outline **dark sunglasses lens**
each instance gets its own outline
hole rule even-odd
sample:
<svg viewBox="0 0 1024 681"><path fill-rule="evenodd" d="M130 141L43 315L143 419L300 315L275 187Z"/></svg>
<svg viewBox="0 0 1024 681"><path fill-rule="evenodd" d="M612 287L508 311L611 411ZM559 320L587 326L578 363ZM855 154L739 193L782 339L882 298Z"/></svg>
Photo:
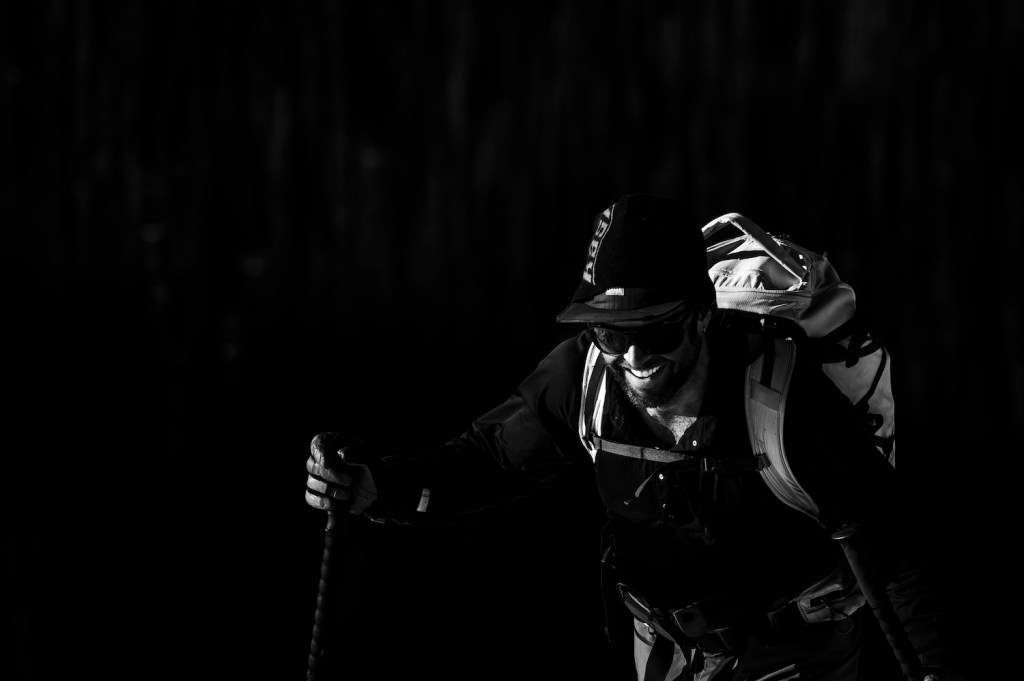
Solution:
<svg viewBox="0 0 1024 681"><path fill-rule="evenodd" d="M638 345L650 352L657 353L667 353L677 348L683 340L684 328L682 324L672 324L653 328L639 334L636 340Z"/></svg>
<svg viewBox="0 0 1024 681"><path fill-rule="evenodd" d="M627 351L631 343L628 335L612 329L598 327L593 329L594 340L603 351L610 354L622 354Z"/></svg>
<svg viewBox="0 0 1024 681"><path fill-rule="evenodd" d="M599 327L593 329L594 340L603 351L610 354L623 354L628 351L630 346L635 345L648 352L657 353L667 353L677 348L682 341L685 330L682 324L667 324L640 330L632 333L627 333L612 329Z"/></svg>

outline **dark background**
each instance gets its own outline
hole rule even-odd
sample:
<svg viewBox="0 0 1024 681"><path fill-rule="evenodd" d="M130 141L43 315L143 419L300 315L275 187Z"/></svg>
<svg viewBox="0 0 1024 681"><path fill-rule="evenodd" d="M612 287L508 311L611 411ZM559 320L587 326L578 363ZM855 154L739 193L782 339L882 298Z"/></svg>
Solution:
<svg viewBox="0 0 1024 681"><path fill-rule="evenodd" d="M309 440L324 429L365 434L403 449L437 445L505 396L568 330L552 322L577 283L594 215L627 191L654 191L683 198L696 225L735 210L830 257L893 352L899 418L899 472L924 503L922 532L948 552L961 643L978 656L974 679L1001 668L993 616L1011 608L1009 496L1022 407L1021 317L1016 286L1024 202L1020 121L1022 6L1011 2L646 2L80 2L43 0L0 5L0 155L5 385L3 654L17 678L59 678L95 672L106 678L302 678L309 646L325 519L302 500ZM449 677L605 678L623 661L600 642L595 503L587 485L571 486L467 530L429 533L353 525L334 585L342 628L333 651L348 658L352 677L395 678L421 672Z"/></svg>

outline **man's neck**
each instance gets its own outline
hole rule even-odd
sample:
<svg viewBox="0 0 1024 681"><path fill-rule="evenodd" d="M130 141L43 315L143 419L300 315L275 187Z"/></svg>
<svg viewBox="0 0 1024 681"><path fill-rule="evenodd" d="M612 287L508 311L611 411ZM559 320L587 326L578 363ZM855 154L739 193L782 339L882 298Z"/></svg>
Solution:
<svg viewBox="0 0 1024 681"><path fill-rule="evenodd" d="M663 435L672 434L674 444L678 442L684 433L695 421L700 412L708 383L709 369L709 350L706 340L702 340L704 345L692 372L686 381L666 403L658 407L651 407L644 409L646 420L656 430L661 430Z"/></svg>

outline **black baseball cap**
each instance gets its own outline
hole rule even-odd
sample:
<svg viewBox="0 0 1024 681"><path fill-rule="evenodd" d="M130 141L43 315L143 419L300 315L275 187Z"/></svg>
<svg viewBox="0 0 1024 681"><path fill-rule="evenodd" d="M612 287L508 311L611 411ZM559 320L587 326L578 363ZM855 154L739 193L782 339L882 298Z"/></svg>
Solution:
<svg viewBox="0 0 1024 681"><path fill-rule="evenodd" d="M587 253L582 279L572 298L572 303L555 318L558 322L611 324L625 322L654 322L682 308L714 305L715 291L707 270L707 253L701 225L690 223L680 201L659 195L638 193L625 195L596 217L594 231Z"/></svg>

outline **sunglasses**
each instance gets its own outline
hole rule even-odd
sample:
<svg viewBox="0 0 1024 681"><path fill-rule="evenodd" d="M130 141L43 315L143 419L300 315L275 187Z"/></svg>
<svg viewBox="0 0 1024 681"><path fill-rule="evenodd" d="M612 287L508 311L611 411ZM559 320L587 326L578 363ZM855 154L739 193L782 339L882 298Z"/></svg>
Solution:
<svg viewBox="0 0 1024 681"><path fill-rule="evenodd" d="M636 346L651 354L668 354L680 346L690 325L686 323L693 315L688 315L681 320L672 322L646 326L628 330L597 326L590 327L588 331L591 342L595 343L602 352L613 355L624 355L631 346Z"/></svg>

